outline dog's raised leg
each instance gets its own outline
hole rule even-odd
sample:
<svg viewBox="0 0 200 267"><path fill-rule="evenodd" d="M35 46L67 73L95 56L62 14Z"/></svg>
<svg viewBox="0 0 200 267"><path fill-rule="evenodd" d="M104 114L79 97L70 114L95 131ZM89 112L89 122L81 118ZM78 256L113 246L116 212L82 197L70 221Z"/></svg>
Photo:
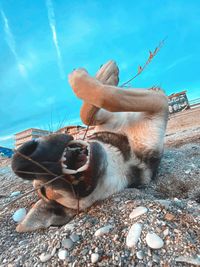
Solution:
<svg viewBox="0 0 200 267"><path fill-rule="evenodd" d="M132 89L126 90L115 86L107 85L103 84L95 78L89 76L87 72L83 69L78 69L69 74L69 81L77 97L81 99L87 103L96 107L104 109L111 112L137 112L160 113L167 112L168 108L168 102L167 98L164 93L161 93L153 90L139 89Z"/></svg>
<svg viewBox="0 0 200 267"><path fill-rule="evenodd" d="M85 101L84 102L81 109L80 115L83 122L87 125L97 125L105 122L111 114L104 112L106 111L102 112L101 116L96 116L97 113L99 113L99 107L97 107ZM97 80L104 84L111 85L117 85L119 81L118 74L119 74L119 70L115 62L113 61L108 61L107 63L102 66L96 74L95 76Z"/></svg>

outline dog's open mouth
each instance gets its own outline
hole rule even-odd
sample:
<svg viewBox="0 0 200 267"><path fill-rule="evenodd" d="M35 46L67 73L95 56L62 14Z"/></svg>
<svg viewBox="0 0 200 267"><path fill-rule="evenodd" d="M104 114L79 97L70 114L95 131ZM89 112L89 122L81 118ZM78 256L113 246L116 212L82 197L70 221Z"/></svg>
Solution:
<svg viewBox="0 0 200 267"><path fill-rule="evenodd" d="M89 166L90 160L90 144L84 141L78 140L79 141L74 140L70 142L69 142L62 155L61 161L62 169L63 173L68 174L74 174L82 172L87 170Z"/></svg>

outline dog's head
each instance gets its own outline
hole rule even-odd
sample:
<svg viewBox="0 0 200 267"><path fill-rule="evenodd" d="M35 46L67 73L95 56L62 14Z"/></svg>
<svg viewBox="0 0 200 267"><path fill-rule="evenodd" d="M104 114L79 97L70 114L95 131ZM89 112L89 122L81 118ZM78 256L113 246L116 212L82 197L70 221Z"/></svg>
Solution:
<svg viewBox="0 0 200 267"><path fill-rule="evenodd" d="M15 153L12 160L12 168L16 175L24 179L33 180L39 194L42 199L37 202L31 209L22 222L15 228L19 232L25 232L47 227L51 225L61 225L68 222L76 213L77 203L78 199L88 196L95 188L100 178L102 177L106 167L105 153L103 148L97 141L82 141L73 140L73 136L62 134L55 134L30 141L21 146Z"/></svg>
<svg viewBox="0 0 200 267"><path fill-rule="evenodd" d="M71 185L73 185L75 191L78 191L79 196L82 197L87 196L95 187L99 178L102 174L104 166L103 162L104 160L104 155L102 146L98 143L94 141L87 142L80 140L73 140L72 135L60 134L53 134L48 136L40 138L28 142L22 145L15 153L12 160L12 168L16 175L24 179L33 180L39 180L45 183L54 178L59 176L63 179L58 179L51 184L56 190L60 189L68 191L72 191Z"/></svg>

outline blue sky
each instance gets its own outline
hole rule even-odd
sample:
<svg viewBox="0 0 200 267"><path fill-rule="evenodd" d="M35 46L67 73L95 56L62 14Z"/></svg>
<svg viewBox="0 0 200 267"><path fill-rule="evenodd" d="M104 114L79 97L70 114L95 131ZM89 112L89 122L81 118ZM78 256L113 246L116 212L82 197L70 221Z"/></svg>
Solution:
<svg viewBox="0 0 200 267"><path fill-rule="evenodd" d="M112 58L118 63L120 70L120 83L125 82L137 72L138 65L142 65L147 60L149 51L154 49L163 38L168 37L163 48L143 73L133 81L132 87L149 87L153 85L159 85L169 94L183 90L188 90L189 99L200 97L200 77L199 73L200 53L200 1L168 0L142 0L138 1L98 0L71 1L65 0L37 0L33 1L21 0L1 0L0 5L0 141L0 146L13 147L13 134L30 127L39 127L45 129L56 129L63 125L80 123L79 112L81 101L76 99L67 81L67 74L77 67L85 67L93 76L99 66Z"/></svg>

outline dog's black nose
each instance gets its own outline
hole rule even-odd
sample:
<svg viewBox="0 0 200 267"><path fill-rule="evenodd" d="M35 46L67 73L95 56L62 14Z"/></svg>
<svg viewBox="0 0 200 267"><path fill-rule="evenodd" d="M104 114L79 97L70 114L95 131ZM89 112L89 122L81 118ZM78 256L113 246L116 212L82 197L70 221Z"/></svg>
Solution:
<svg viewBox="0 0 200 267"><path fill-rule="evenodd" d="M53 134L51 135L27 142L20 147L15 153L12 160L12 168L15 173L19 176L25 179L37 179L39 173L46 173L47 177L51 173L60 174L61 172L60 160L62 156L64 150L68 144L73 138L72 136L64 134ZM45 171L44 167L49 170L49 172Z"/></svg>
<svg viewBox="0 0 200 267"><path fill-rule="evenodd" d="M26 142L19 150L20 153L26 156L29 156L33 154L39 144L40 143L36 140L33 140Z"/></svg>

